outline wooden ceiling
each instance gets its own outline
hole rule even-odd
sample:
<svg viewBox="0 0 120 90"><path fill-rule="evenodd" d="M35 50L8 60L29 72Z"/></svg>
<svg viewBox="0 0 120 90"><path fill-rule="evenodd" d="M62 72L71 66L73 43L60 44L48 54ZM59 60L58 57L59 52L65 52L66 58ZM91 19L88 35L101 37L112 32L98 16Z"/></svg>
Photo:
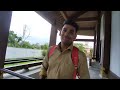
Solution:
<svg viewBox="0 0 120 90"><path fill-rule="evenodd" d="M64 20L68 19L69 18L73 19L79 26L80 27L77 34L80 35L94 36L94 32L98 19L98 11L34 11L37 13L45 19L50 23L54 25L56 25L56 27L60 30L62 27Z"/></svg>

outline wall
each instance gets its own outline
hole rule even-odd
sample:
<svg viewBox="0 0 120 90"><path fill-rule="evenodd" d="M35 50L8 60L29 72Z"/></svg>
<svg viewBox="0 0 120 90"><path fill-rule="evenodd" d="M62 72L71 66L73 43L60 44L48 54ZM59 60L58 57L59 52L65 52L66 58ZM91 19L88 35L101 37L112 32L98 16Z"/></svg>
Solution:
<svg viewBox="0 0 120 90"><path fill-rule="evenodd" d="M119 77L120 77L120 11L112 11L112 19L111 34L111 48L110 63L110 70Z"/></svg>
<svg viewBox="0 0 120 90"><path fill-rule="evenodd" d="M11 58L17 58L30 57L41 57L42 55L41 51L42 53L42 50L32 49L18 48L11 47L7 47L6 55L6 59Z"/></svg>

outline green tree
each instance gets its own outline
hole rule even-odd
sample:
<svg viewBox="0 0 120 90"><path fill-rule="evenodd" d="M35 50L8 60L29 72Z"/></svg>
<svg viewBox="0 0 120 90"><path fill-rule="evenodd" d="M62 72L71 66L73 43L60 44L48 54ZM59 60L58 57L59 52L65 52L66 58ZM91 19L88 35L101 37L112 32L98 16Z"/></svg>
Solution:
<svg viewBox="0 0 120 90"><path fill-rule="evenodd" d="M40 46L42 50L47 50L49 46L48 43L46 43Z"/></svg>
<svg viewBox="0 0 120 90"><path fill-rule="evenodd" d="M22 48L32 48L32 45L28 42L27 41L23 41L22 44Z"/></svg>
<svg viewBox="0 0 120 90"><path fill-rule="evenodd" d="M18 44L22 41L22 37L18 37L17 34L14 33L14 31L9 31L8 42L8 46L15 47L19 47L20 45Z"/></svg>
<svg viewBox="0 0 120 90"><path fill-rule="evenodd" d="M74 46L78 47L79 50L85 52L83 53L87 53L86 49L85 51L85 46L81 43L74 43Z"/></svg>

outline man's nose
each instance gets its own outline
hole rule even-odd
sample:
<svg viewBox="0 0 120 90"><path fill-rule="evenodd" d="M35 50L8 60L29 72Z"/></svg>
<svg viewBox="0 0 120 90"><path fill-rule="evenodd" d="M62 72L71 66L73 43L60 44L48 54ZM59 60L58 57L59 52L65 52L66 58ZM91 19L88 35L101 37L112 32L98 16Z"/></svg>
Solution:
<svg viewBox="0 0 120 90"><path fill-rule="evenodd" d="M65 32L65 36L69 36L69 32Z"/></svg>

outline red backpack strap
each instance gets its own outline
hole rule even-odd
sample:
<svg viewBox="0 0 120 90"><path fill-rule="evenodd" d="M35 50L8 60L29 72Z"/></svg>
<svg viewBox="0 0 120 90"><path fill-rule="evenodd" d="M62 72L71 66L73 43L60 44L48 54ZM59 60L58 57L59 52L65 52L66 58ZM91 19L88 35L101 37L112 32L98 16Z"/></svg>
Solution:
<svg viewBox="0 0 120 90"><path fill-rule="evenodd" d="M79 79L80 77L80 76L78 72L78 57L79 59L78 54L78 50L79 52L78 47L77 49L74 45L73 47L72 54L72 59L74 66L75 69L74 70L73 78L76 79L76 74L78 77Z"/></svg>
<svg viewBox="0 0 120 90"><path fill-rule="evenodd" d="M57 46L55 45L51 47L49 51L48 58L52 55L54 51Z"/></svg>

